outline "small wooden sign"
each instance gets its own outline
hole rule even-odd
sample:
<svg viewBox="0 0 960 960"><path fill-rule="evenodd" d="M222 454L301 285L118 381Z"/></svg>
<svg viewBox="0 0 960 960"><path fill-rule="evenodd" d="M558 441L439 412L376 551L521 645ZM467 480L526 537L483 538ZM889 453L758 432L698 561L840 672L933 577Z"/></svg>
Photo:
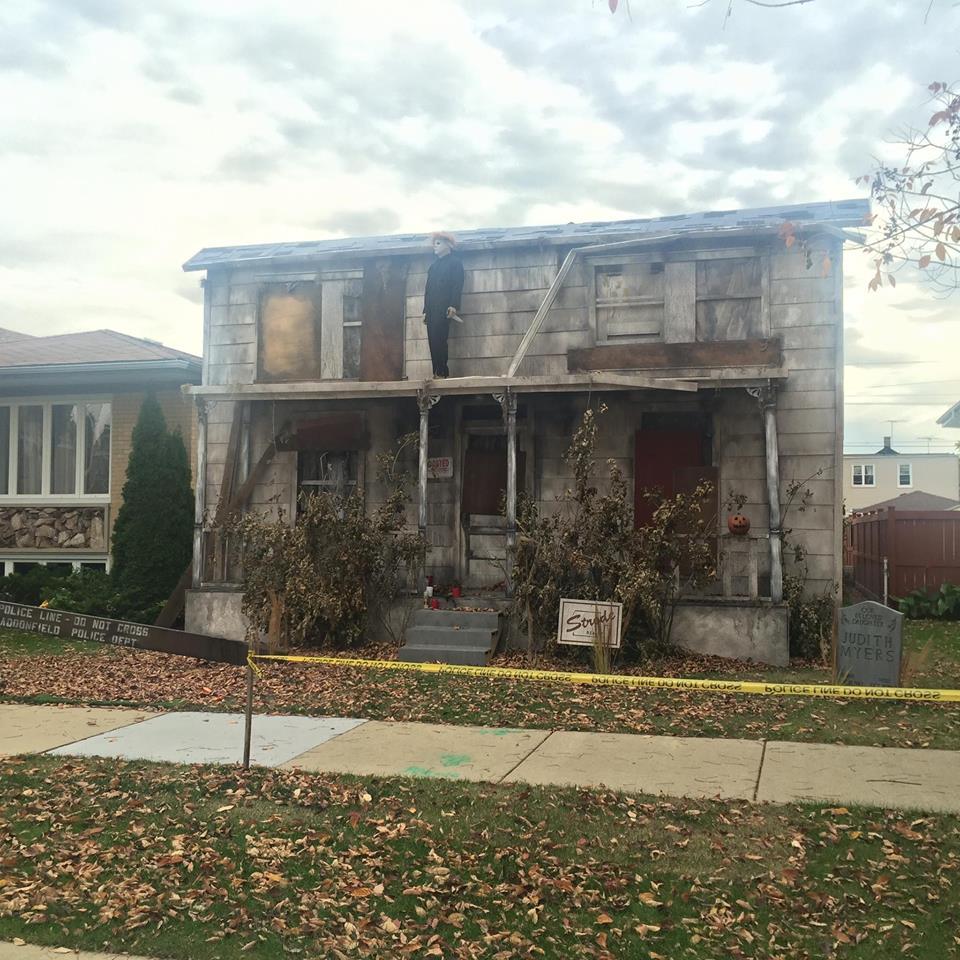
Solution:
<svg viewBox="0 0 960 960"><path fill-rule="evenodd" d="M108 619L45 608L0 601L0 629L10 629L71 640L87 641L126 648L149 650L236 665L244 665L247 659L248 645L241 641L195 634L168 628L127 621Z"/></svg>
<svg viewBox="0 0 960 960"><path fill-rule="evenodd" d="M866 601L840 610L836 652L836 672L838 681L848 685L896 687L900 685L902 646L902 629L903 615L879 603Z"/></svg>
<svg viewBox="0 0 960 960"><path fill-rule="evenodd" d="M427 469L428 479L451 479L453 476L453 458L445 456L441 457L428 458L427 463Z"/></svg>
<svg viewBox="0 0 960 960"><path fill-rule="evenodd" d="M558 644L593 646L599 634L601 641L606 641L611 648L619 649L621 645L622 613L622 604L618 602L605 602L585 600L561 599L558 629Z"/></svg>

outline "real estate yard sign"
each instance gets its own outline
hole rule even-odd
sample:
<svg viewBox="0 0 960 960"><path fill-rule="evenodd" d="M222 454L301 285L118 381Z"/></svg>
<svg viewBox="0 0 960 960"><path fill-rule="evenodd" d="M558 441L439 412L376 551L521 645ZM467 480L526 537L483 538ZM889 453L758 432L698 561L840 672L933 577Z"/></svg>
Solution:
<svg viewBox="0 0 960 960"><path fill-rule="evenodd" d="M866 601L840 610L836 664L839 681L847 685L899 687L900 682L902 647L902 627L903 615L879 603Z"/></svg>
<svg viewBox="0 0 960 960"><path fill-rule="evenodd" d="M592 646L598 639L616 650L621 647L622 604L617 602L605 602L585 600L561 599L558 629L558 643L562 644Z"/></svg>

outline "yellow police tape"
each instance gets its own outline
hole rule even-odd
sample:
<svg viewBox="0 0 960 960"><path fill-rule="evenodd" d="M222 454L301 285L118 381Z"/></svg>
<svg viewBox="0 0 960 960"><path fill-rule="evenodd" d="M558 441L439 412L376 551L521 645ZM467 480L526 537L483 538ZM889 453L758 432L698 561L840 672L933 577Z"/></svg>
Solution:
<svg viewBox="0 0 960 960"><path fill-rule="evenodd" d="M598 674L442 664L291 655L260 655L251 652L248 657L249 666L259 674L255 660L318 664L330 666L389 670L514 680L668 689L673 690L828 698L837 698L960 703L960 690L789 683L769 683L765 682Z"/></svg>

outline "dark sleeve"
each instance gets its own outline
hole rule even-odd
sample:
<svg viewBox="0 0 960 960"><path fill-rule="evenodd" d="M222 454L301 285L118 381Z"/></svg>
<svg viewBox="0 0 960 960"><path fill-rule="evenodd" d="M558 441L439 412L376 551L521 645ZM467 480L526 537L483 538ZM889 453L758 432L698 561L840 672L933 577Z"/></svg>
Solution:
<svg viewBox="0 0 960 960"><path fill-rule="evenodd" d="M461 261L458 259L451 265L449 289L449 301L447 305L454 307L459 314L461 304L461 298L464 282L464 269Z"/></svg>

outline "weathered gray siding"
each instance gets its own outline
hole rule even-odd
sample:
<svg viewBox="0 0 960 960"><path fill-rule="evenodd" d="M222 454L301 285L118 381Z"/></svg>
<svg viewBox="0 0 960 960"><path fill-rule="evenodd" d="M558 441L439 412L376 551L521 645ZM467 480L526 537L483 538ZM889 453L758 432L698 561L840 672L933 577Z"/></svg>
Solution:
<svg viewBox="0 0 960 960"><path fill-rule="evenodd" d="M790 541L806 550L810 590L824 590L839 581L841 479L837 467L842 441L842 276L839 246L831 240L812 250L813 270L807 270L805 253L776 246L750 274L747 288L717 288L752 298L746 323L752 334L781 338L788 379L779 385L778 414L782 503L791 482L823 474L806 482L814 497L805 512L792 505L785 519ZM464 253L465 285L461 312L465 323L451 325L450 363L452 375L503 374L562 262L563 250L534 248ZM257 310L265 283L316 279L320 271L274 272L263 270L212 270L205 287L205 384L252 384L257 378ZM764 532L768 521L761 412L742 386L718 390L711 407L714 418L714 463L719 468L720 501L731 491L745 494L754 532ZM563 456L588 399L585 395L543 395L524 398L533 435L525 440L530 491L548 511L571 480ZM430 456L458 457L453 481L430 480L427 513L432 566L440 577L453 577L461 547L457 523L463 447L457 439L457 401L446 396L432 412ZM566 374L568 349L595 345L590 263L575 266L520 370L520 375ZM665 258L673 267L665 278L664 341L686 340L698 327L696 315L700 310L703 329L722 322L727 333L743 321L716 307L715 269L701 269L705 282L694 290L692 257L745 256L751 248L675 252ZM700 409L707 395L633 393L603 396L610 409L601 426L599 458L614 457L631 485L634 473L634 437L645 411ZM384 497L375 480L375 452L388 448L417 422L416 402L410 397L383 402L352 402L350 408L366 410L370 449L365 455L366 492L371 508ZM408 380L429 379L431 368L422 311L423 292L430 256L407 258L403 364ZM257 486L250 503L256 509L294 511L297 454L279 453ZM207 514L216 510L233 413L232 402L208 405ZM346 409L346 402L297 404L258 400L252 420L251 464L255 464L284 420L295 412ZM827 276L820 268L825 252L833 261ZM652 252L634 257L637 263L658 258Z"/></svg>

